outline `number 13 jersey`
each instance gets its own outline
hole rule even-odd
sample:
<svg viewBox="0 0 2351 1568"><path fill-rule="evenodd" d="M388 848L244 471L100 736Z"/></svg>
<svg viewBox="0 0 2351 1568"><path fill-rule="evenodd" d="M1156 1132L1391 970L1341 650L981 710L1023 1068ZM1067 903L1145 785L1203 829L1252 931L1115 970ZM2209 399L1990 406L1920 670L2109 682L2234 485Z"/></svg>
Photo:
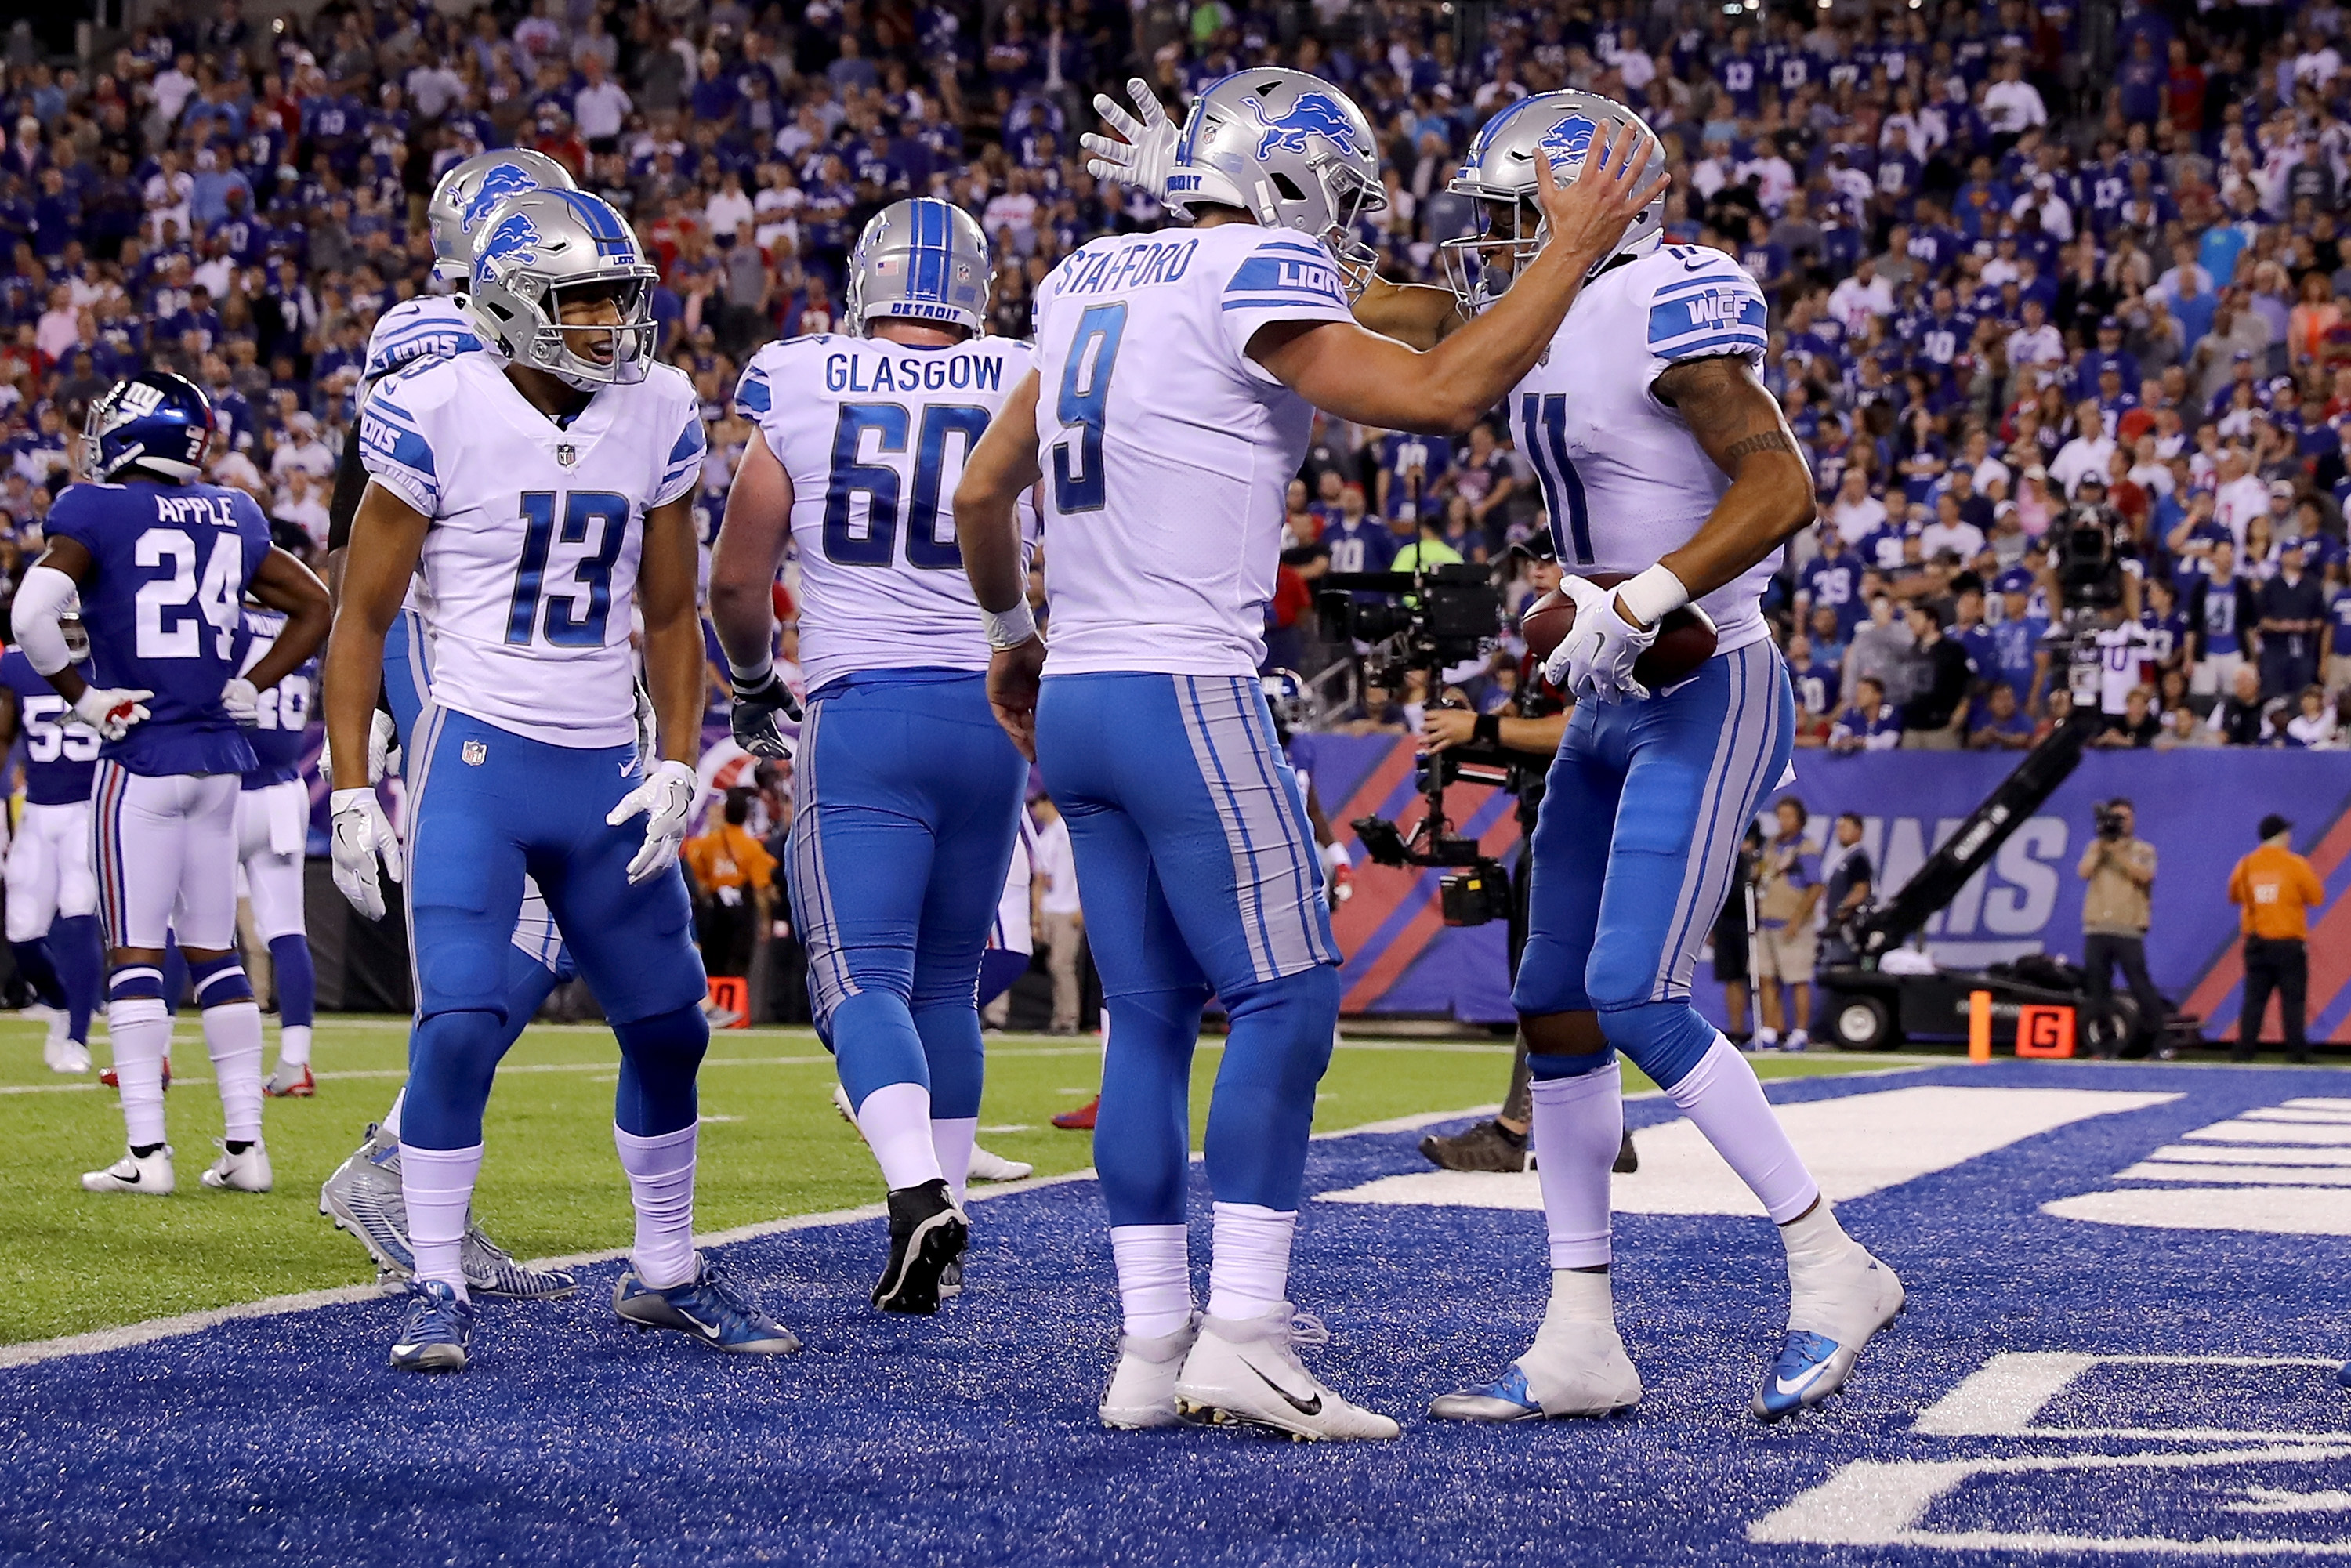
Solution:
<svg viewBox="0 0 2351 1568"><path fill-rule="evenodd" d="M809 692L859 671L916 668L985 671L990 653L956 538L952 500L966 461L1007 394L1030 368L1032 351L1027 344L1001 337L975 338L951 347L918 347L826 333L797 338L762 347L747 366L736 395L737 411L754 424L789 478L801 607L799 658ZM1035 519L1025 499L1020 507L1027 542L1033 542Z"/></svg>
<svg viewBox="0 0 2351 1568"><path fill-rule="evenodd" d="M1511 435L1540 481L1561 564L1569 573L1637 572L1694 538L1729 484L1677 411L1656 399L1653 384L1672 364L1692 359L1737 355L1759 366L1767 345L1766 304L1752 277L1729 256L1706 247L1667 246L1604 272L1583 287L1541 361L1508 396ZM1776 549L1764 561L1698 601L1717 625L1720 654L1767 636L1759 599L1782 558Z"/></svg>
<svg viewBox="0 0 2351 1568"><path fill-rule="evenodd" d="M1264 608L1276 585L1286 488L1303 459L1314 409L1246 355L1251 337L1272 321L1349 321L1349 305L1330 252L1321 242L1291 230L1229 222L1194 231L1171 230L1098 239L1072 253L1040 285L1037 298L1040 460L1043 474L1047 584L1050 604L1046 674L1138 672L1212 676L1253 674L1263 657Z"/></svg>
<svg viewBox="0 0 2351 1568"><path fill-rule="evenodd" d="M647 511L689 494L699 481L707 443L692 382L673 366L656 365L643 382L601 388L580 414L562 426L529 403L507 378L501 359L480 353L424 361L386 379L368 399L360 423L361 459L371 477L431 520L419 567L434 702L533 739L579 749L626 745L636 739L631 618Z"/></svg>

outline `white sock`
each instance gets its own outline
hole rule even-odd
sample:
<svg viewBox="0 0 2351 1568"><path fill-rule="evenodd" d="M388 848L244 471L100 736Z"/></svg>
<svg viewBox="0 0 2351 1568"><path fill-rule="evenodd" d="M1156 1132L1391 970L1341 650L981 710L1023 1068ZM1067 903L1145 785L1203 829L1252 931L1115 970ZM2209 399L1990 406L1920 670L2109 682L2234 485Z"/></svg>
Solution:
<svg viewBox="0 0 2351 1568"><path fill-rule="evenodd" d="M1666 1092L1763 1204L1773 1222L1785 1224L1820 1197L1819 1188L1791 1144L1761 1091L1752 1067L1719 1031L1711 1046L1689 1073Z"/></svg>
<svg viewBox="0 0 2351 1568"><path fill-rule="evenodd" d="M1845 1255L1855 1244L1835 1218L1831 1205L1824 1199L1799 1217L1782 1223L1781 1233L1792 1270L1831 1261Z"/></svg>
<svg viewBox="0 0 2351 1568"><path fill-rule="evenodd" d="M1235 1322L1262 1317L1287 1302L1287 1276L1298 1215L1256 1205L1214 1203L1213 1249L1210 1272L1209 1315Z"/></svg>
<svg viewBox="0 0 2351 1568"><path fill-rule="evenodd" d="M201 1010L205 1046L215 1071L216 1085L224 1110L225 1138L232 1142L257 1140L262 1136L262 1061L264 1046L260 1011L256 1002L248 998L217 1004Z"/></svg>
<svg viewBox="0 0 2351 1568"><path fill-rule="evenodd" d="M1158 1338L1176 1332L1189 1322L1194 1304L1188 1264L1188 1229L1184 1224L1113 1226L1111 1239L1122 1300L1124 1333L1139 1338Z"/></svg>
<svg viewBox="0 0 2351 1568"><path fill-rule="evenodd" d="M1610 1199L1611 1168L1621 1145L1623 1128L1620 1068L1614 1061L1602 1070L1573 1077L1532 1081L1531 1134L1545 1211L1552 1268L1555 1270L1605 1266L1611 1260Z"/></svg>
<svg viewBox="0 0 2351 1568"><path fill-rule="evenodd" d="M161 998L130 998L109 1001L107 1013L113 1059L130 1145L136 1147L166 1142L162 1068L172 1038L172 1020Z"/></svg>
<svg viewBox="0 0 2351 1568"><path fill-rule="evenodd" d="M899 1082L875 1089L856 1108L857 1124L879 1164L887 1187L895 1192L945 1178L941 1161L933 1141L929 1091L923 1083Z"/></svg>
<svg viewBox="0 0 2351 1568"><path fill-rule="evenodd" d="M932 1141L941 1172L958 1207L965 1205L973 1151L976 1142L977 1117L934 1119L929 1123Z"/></svg>
<svg viewBox="0 0 2351 1568"><path fill-rule="evenodd" d="M632 1135L615 1125L613 1137L628 1178L637 1220L631 1259L643 1282L659 1290L689 1282L696 1273L693 1239L693 1209L698 1125L691 1124L676 1132L650 1136Z"/></svg>
<svg viewBox="0 0 2351 1568"><path fill-rule="evenodd" d="M1776 1044L1779 1037L1777 1030L1768 1026L1759 1026L1753 1036L1754 1041L1761 1045L1770 1045Z"/></svg>
<svg viewBox="0 0 2351 1568"><path fill-rule="evenodd" d="M453 1287L461 1299L469 1299L460 1260L470 1201L482 1160L482 1145L456 1150L434 1150L405 1145L402 1156L402 1183L417 1280L437 1280Z"/></svg>
<svg viewBox="0 0 2351 1568"><path fill-rule="evenodd" d="M402 1113L404 1106L406 1085L402 1084L381 1124L381 1130L395 1141L400 1140Z"/></svg>
<svg viewBox="0 0 2351 1568"><path fill-rule="evenodd" d="M277 1060L280 1064L308 1065L310 1059L313 1026L287 1026L281 1027L281 1043Z"/></svg>
<svg viewBox="0 0 2351 1568"><path fill-rule="evenodd" d="M1571 1322L1614 1323L1613 1292L1610 1275L1605 1270L1553 1269L1552 1276L1552 1288L1543 1327Z"/></svg>

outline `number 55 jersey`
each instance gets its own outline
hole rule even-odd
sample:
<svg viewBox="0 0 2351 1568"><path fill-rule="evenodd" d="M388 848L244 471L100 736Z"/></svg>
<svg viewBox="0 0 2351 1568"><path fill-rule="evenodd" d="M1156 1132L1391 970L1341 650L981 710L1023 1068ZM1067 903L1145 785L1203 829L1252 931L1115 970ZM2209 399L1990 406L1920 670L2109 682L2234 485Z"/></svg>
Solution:
<svg viewBox="0 0 2351 1568"><path fill-rule="evenodd" d="M371 477L432 521L418 568L434 702L535 740L579 749L629 745L636 737L631 620L646 511L687 495L698 482L707 445L691 382L674 367L656 365L643 382L603 388L576 418L559 424L523 398L495 355L469 355L420 362L381 383L361 413L362 461Z"/></svg>

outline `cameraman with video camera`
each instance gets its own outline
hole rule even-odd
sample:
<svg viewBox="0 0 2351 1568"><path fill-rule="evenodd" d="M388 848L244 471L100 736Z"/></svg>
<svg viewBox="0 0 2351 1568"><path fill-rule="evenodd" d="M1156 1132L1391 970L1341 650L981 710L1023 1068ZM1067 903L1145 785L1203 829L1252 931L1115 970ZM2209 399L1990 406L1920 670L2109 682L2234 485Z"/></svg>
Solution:
<svg viewBox="0 0 2351 1568"><path fill-rule="evenodd" d="M2157 849L2135 836L2135 808L2130 800L2119 798L2094 805L2096 835L2081 858L2076 872L2088 883L2083 906L2084 965L2087 978L2090 1017L2105 1017L2113 1002L2112 972L2118 966L2136 1001L2138 1015L2129 1038L2099 1040L2096 1054L2137 1059L2148 1055L2163 1027L2168 1006L2147 975L2144 938L2151 922L2151 889L2157 874Z"/></svg>

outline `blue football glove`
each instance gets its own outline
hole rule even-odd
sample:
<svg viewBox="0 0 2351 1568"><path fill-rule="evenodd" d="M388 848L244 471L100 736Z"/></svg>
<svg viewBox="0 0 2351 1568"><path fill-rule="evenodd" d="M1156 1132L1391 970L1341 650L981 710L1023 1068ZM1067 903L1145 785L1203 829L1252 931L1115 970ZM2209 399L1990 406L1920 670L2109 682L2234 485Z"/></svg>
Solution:
<svg viewBox="0 0 2351 1568"><path fill-rule="evenodd" d="M803 717L803 708L777 671L771 667L763 681L753 685L737 684L730 706L730 727L735 741L753 756L783 759L790 755L790 744L782 726L785 720L796 724Z"/></svg>

